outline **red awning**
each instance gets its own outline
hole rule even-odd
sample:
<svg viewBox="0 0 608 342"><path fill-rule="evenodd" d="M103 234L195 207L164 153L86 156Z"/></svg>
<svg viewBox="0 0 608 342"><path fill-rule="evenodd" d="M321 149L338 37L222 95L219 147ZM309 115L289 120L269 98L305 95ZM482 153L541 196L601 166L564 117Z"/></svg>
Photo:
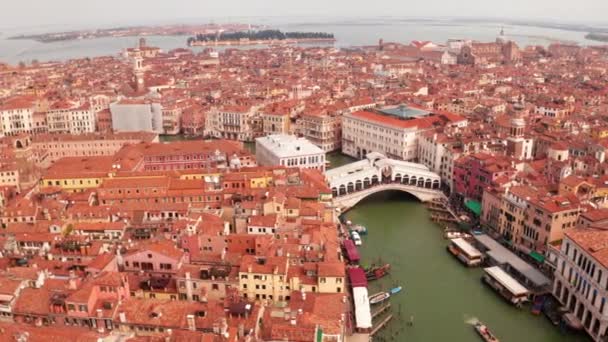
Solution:
<svg viewBox="0 0 608 342"><path fill-rule="evenodd" d="M365 273L363 269L359 267L355 267L357 268L349 268L348 270L348 274L350 281L352 287L367 287L367 279Z"/></svg>
<svg viewBox="0 0 608 342"><path fill-rule="evenodd" d="M359 262L360 258L360 256L356 247L353 241L348 239L344 241L344 246L346 254L346 256L350 262L354 262L355 263Z"/></svg>

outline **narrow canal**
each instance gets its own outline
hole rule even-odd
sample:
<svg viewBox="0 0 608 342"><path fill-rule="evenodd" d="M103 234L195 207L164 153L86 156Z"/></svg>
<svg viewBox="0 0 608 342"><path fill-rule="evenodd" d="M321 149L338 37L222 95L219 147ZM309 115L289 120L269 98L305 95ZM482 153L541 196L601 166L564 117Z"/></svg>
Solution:
<svg viewBox="0 0 608 342"><path fill-rule="evenodd" d="M346 213L346 218L355 223L365 225L370 233L363 237L362 258L364 264L377 263L379 259L392 265L392 274L378 281L370 283L369 292L371 294L400 285L404 287L404 291L391 298L394 319L376 338L380 341L454 341L458 342L481 341L470 324L477 319L487 324L501 342L557 342L590 341L583 335L562 334L545 316L533 316L528 309L515 309L480 281L483 271L479 268L466 268L446 251L447 240L443 238L441 229L430 220L425 206L410 195L398 192L384 192L368 198ZM407 324L411 316L415 316L413 327Z"/></svg>

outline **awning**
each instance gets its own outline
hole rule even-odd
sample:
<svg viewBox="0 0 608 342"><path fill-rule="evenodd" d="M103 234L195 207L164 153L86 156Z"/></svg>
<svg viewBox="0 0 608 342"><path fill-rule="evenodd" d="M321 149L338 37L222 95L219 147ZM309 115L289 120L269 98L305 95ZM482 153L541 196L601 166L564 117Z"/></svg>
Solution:
<svg viewBox="0 0 608 342"><path fill-rule="evenodd" d="M361 268L359 267L355 267L357 268L349 268L347 271L350 281L351 286L354 287L367 287L367 279L365 273L365 271Z"/></svg>
<svg viewBox="0 0 608 342"><path fill-rule="evenodd" d="M318 326L317 328L316 337L316 342L323 342L323 333L322 328Z"/></svg>
<svg viewBox="0 0 608 342"><path fill-rule="evenodd" d="M475 214L475 215L480 216L481 212L481 203L478 201L470 200L465 202L465 206Z"/></svg>
<svg viewBox="0 0 608 342"><path fill-rule="evenodd" d="M540 263L544 263L545 259L545 256L537 252L533 251L531 251L528 255L536 261Z"/></svg>

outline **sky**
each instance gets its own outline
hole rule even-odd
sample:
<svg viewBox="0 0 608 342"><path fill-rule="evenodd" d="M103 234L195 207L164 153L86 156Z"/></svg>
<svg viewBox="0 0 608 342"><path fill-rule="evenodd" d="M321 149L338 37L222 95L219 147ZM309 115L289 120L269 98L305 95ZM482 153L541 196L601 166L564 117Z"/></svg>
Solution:
<svg viewBox="0 0 608 342"><path fill-rule="evenodd" d="M382 16L425 17L485 17L519 19L532 19L559 22L599 24L608 27L608 0L410 0L255 0L3 0L0 9L0 29L36 27L41 28L61 27L80 28L143 24L174 23L212 17L219 21L229 21L233 18L254 16L293 17L359 17Z"/></svg>

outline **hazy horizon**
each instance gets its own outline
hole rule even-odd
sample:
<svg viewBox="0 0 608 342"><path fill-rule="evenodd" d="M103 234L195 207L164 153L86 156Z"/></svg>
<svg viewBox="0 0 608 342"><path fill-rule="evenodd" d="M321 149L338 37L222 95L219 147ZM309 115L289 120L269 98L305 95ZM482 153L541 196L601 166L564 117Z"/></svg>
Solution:
<svg viewBox="0 0 608 342"><path fill-rule="evenodd" d="M498 20L531 20L556 23L599 25L608 26L608 21L605 16L608 11L608 0L580 0L576 2L577 6L572 7L572 1L560 0L536 0L532 1L516 0L462 0L458 2L442 0L428 0L423 3L411 3L395 0L379 0L372 3L359 0L335 0L331 1L310 0L305 2L291 3L277 0L255 1L229 0L211 4L193 0L177 0L170 2L158 2L138 0L106 0L102 2L96 2L69 0L56 0L41 3L34 0L20 0L5 6L0 14L0 29L16 28L82 28L107 27L115 25L144 25L190 23L207 20L214 20L225 22L236 19L257 18L269 18L286 20L290 18L370 18L377 17L446 19L483 18Z"/></svg>

